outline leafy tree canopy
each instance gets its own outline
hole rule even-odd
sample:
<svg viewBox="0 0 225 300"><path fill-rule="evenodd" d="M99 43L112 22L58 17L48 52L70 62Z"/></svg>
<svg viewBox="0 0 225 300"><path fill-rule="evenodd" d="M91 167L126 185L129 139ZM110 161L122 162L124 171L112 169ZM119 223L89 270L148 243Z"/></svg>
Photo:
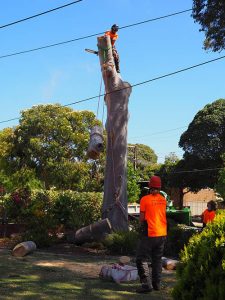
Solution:
<svg viewBox="0 0 225 300"><path fill-rule="evenodd" d="M37 179L41 180L47 188L54 186L58 188L83 190L87 186L90 181L91 171L91 166L86 155L89 139L89 133L91 128L98 123L93 113L88 111L75 111L70 108L61 106L57 105L39 105L22 112L21 118L19 124L14 130L10 129L3 130L0 134L0 141L1 145L0 158L1 166L11 175L17 172L22 172L24 169L26 174L34 173Z"/></svg>
<svg viewBox="0 0 225 300"><path fill-rule="evenodd" d="M129 144L128 147L128 160L134 164L134 160L136 160L136 164L137 172L142 180L148 180L151 175L154 174L155 170L158 168L157 161L157 156L153 150L148 146L143 144Z"/></svg>
<svg viewBox="0 0 225 300"><path fill-rule="evenodd" d="M193 13L192 15L195 21L199 23L201 27L200 31L204 31L205 35L204 48L206 49L210 49L214 51L220 51L225 49L225 0L193 0Z"/></svg>
<svg viewBox="0 0 225 300"><path fill-rule="evenodd" d="M140 187L138 184L139 179L140 181L140 177L138 174L136 170L134 170L132 163L128 161L127 172L127 186L128 202L131 203L137 202L139 200L140 192Z"/></svg>
<svg viewBox="0 0 225 300"><path fill-rule="evenodd" d="M216 185L216 191L220 194L223 199L224 203L225 201L225 167L224 168L219 171L219 176L218 181ZM224 167L225 165L225 154L223 155Z"/></svg>
<svg viewBox="0 0 225 300"><path fill-rule="evenodd" d="M206 105L203 109L198 112L186 131L182 134L178 145L184 149L184 159L180 161L177 167L179 171L185 171L182 176L182 181L184 181L187 187L189 187L193 190L208 187L214 187L218 177L218 171L214 169L224 166L222 156L225 152L225 99L220 99L210 104ZM200 172L203 169L209 169L208 171Z"/></svg>

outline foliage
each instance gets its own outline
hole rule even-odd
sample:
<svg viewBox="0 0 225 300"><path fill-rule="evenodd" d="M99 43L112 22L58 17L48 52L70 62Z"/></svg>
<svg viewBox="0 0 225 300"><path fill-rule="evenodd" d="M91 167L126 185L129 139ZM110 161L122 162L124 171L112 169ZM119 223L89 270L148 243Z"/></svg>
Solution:
<svg viewBox="0 0 225 300"><path fill-rule="evenodd" d="M184 249L184 246L188 244L189 239L196 233L196 230L192 228L182 224L178 224L174 223L169 219L168 220L168 234L166 243L164 251L164 255L170 257L179 257L180 252Z"/></svg>
<svg viewBox="0 0 225 300"><path fill-rule="evenodd" d="M156 168L157 170L157 157L153 150L148 146L143 144L129 144L128 147L128 158L131 163L136 163L136 165L137 171L142 181L143 180L148 180L150 176L154 174L155 170ZM136 162L133 161L135 160Z"/></svg>
<svg viewBox="0 0 225 300"><path fill-rule="evenodd" d="M100 218L101 215L102 193L82 193L71 191L39 190L35 190L31 192L25 189L26 190L19 190L10 194L7 194L2 197L4 201L4 207L5 207L8 219L12 222L21 223L26 225L25 239L31 239L36 242L39 246L47 245L53 241L59 228L64 227L64 230L71 228L75 230L81 227L86 226L96 221Z"/></svg>
<svg viewBox="0 0 225 300"><path fill-rule="evenodd" d="M210 49L214 51L222 51L225 47L225 17L224 19L225 13L225 2L220 0L193 0L193 13L192 15L195 21L199 23L201 27L200 31L205 31L205 37L204 46L205 50Z"/></svg>
<svg viewBox="0 0 225 300"><path fill-rule="evenodd" d="M218 179L218 170L215 168L221 168L223 164L222 156L225 152L225 99L220 99L210 104L206 105L203 109L198 112L191 123L189 125L188 129L182 134L179 142L179 146L182 147L185 152L182 160L178 162L175 172L178 174L174 176L174 181L178 182L180 186L185 186L194 191L198 191L199 189L208 187L213 188ZM202 169L213 169L206 172L189 172L195 170L200 170ZM181 172L183 173L181 177Z"/></svg>
<svg viewBox="0 0 225 300"><path fill-rule="evenodd" d="M178 281L173 292L174 299L203 299L208 300L215 299L220 300L225 299L225 288L224 284L225 278L225 238L224 234L225 230L225 211L222 211L214 220L211 224L207 225L201 234L196 235L191 238L187 247L181 252L181 263L177 271Z"/></svg>
<svg viewBox="0 0 225 300"><path fill-rule="evenodd" d="M66 107L55 104L56 105L38 105L22 112L19 124L15 129L6 129L0 132L0 141L1 145L0 156L0 167L4 172L3 176L7 175L16 187L21 188L18 184L23 178L23 185L35 186L34 181L41 181L47 189L54 186L59 189L71 189L83 191L87 188L99 189L99 183L94 184L90 184L92 173L92 165L86 155L89 139L89 133L91 128L100 122L95 119L94 113L87 111L78 112Z"/></svg>
<svg viewBox="0 0 225 300"><path fill-rule="evenodd" d="M138 201L139 199L140 191L140 187L138 184L138 180L139 182L140 178L137 173L138 172L134 170L133 165L129 162L128 161L127 176L127 185L128 201L129 203L133 203Z"/></svg>
<svg viewBox="0 0 225 300"><path fill-rule="evenodd" d="M86 226L93 223L101 218L101 214L102 198L103 197L102 193L86 192L78 193L80 192L68 191L60 192L56 191L52 191L50 194L51 198L54 199L53 213L56 219L58 224L62 224L66 227L76 229Z"/></svg>
<svg viewBox="0 0 225 300"><path fill-rule="evenodd" d="M216 191L220 194L223 199L224 202L225 200L225 187L224 189L225 185L225 169L224 167L221 171L220 169L218 181L216 185ZM225 155L224 153L223 158L224 164L225 162Z"/></svg>
<svg viewBox="0 0 225 300"><path fill-rule="evenodd" d="M173 177L174 179L174 174L173 174L179 161L179 158L174 154L176 153L171 152L165 159L164 164L161 165L159 171L158 170L158 175L161 177L163 188L166 192L170 187L174 187L176 186L176 182L174 182Z"/></svg>
<svg viewBox="0 0 225 300"><path fill-rule="evenodd" d="M137 244L138 237L138 233L135 231L119 231L108 235L106 238L103 243L110 252L110 253L124 255L131 255L135 253Z"/></svg>

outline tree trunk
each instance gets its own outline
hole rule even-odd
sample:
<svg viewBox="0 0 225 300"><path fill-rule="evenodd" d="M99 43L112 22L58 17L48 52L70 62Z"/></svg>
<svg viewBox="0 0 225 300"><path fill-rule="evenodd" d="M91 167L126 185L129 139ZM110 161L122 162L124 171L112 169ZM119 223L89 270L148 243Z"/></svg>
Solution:
<svg viewBox="0 0 225 300"><path fill-rule="evenodd" d="M100 241L104 239L107 234L111 233L111 229L112 229L111 225L108 219L105 219L98 222L92 224L88 226L82 228L76 231L75 236L74 242L77 244L82 244L86 242Z"/></svg>
<svg viewBox="0 0 225 300"><path fill-rule="evenodd" d="M111 41L109 36L105 37L98 37L98 50L103 78L106 92L105 100L107 107L107 119L106 123L107 137L106 162L104 185L104 195L102 213L103 218L108 218L112 225L113 230L128 230L127 197L127 134L128 112L128 103L131 90L130 84L122 80L116 71L112 51Z"/></svg>

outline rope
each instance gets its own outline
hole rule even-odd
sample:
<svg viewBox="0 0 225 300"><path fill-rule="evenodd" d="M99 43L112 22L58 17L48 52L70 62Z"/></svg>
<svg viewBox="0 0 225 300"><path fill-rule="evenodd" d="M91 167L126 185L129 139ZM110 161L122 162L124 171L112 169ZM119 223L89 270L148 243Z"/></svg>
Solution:
<svg viewBox="0 0 225 300"><path fill-rule="evenodd" d="M105 104L103 99L103 103L102 114L102 125L104 128L103 124L104 118ZM104 93L105 95L105 90Z"/></svg>
<svg viewBox="0 0 225 300"><path fill-rule="evenodd" d="M107 54L108 50L109 50L113 47L103 48L98 46L98 48L102 51L103 57L103 62L105 63L107 59Z"/></svg>
<svg viewBox="0 0 225 300"><path fill-rule="evenodd" d="M102 85L102 81L103 81L101 76L100 86L99 93L97 108L96 117L98 120L99 107L101 95Z"/></svg>

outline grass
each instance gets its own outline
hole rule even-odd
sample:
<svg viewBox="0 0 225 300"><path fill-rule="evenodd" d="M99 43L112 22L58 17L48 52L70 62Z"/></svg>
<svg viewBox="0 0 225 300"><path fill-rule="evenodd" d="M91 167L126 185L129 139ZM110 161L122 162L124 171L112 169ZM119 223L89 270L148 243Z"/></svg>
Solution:
<svg viewBox="0 0 225 300"><path fill-rule="evenodd" d="M135 293L135 289L139 286L139 282L124 283L120 285L109 281L104 281L98 278L98 271L102 265L116 261L115 257L83 256L61 255L52 253L36 252L23 258L17 258L12 256L10 250L0 250L0 299L9 300L14 299L18 300L23 299L48 299L54 300L63 299L68 300L80 299L84 300L93 299L111 299L115 300L120 299L149 299L149 298L157 300L162 299L171 299L170 292L175 282L175 273L170 271L163 273L163 289L159 292L154 291L149 295L139 295Z"/></svg>

